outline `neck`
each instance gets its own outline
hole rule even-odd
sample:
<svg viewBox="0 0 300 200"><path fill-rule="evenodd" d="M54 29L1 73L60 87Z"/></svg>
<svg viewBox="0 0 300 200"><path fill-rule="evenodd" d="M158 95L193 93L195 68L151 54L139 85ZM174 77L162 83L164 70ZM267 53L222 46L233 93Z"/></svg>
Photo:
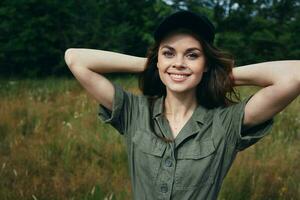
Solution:
<svg viewBox="0 0 300 200"><path fill-rule="evenodd" d="M197 106L197 101L195 91L189 91L182 93L176 93L168 91L167 90L167 95L165 99L165 103L164 105L165 111L165 115L174 120L177 121L187 117L190 117Z"/></svg>

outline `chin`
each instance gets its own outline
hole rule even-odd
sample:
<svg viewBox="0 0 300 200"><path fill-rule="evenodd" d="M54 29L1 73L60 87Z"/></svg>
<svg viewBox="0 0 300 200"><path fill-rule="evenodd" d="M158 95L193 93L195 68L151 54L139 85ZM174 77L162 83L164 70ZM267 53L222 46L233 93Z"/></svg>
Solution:
<svg viewBox="0 0 300 200"><path fill-rule="evenodd" d="M167 86L167 91L174 93L186 93L196 89L196 86L192 87L186 87L182 86L170 85L172 86Z"/></svg>

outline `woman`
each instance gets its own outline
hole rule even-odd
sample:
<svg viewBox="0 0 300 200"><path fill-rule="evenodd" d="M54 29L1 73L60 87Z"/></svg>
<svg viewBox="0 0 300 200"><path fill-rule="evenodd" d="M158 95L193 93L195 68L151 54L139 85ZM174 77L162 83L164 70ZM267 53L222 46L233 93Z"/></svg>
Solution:
<svg viewBox="0 0 300 200"><path fill-rule="evenodd" d="M300 61L286 61L268 62L244 66L233 69L233 60L228 56L213 46L214 34L214 25L204 16L186 11L180 11L169 16L158 26L154 34L155 45L148 51L148 59L106 51L87 49L68 49L65 54L66 63L76 78L81 84L100 104L99 114L100 118L114 127L125 137L134 199L140 200L147 199L201 199L205 200L216 199L223 180L229 169L237 153L255 143L267 134L273 123L273 117L298 96L300 92ZM118 85L111 82L101 74L110 72L136 72L141 73L140 86L144 95L136 95L124 90ZM234 103L233 97L237 97L233 87L242 85L254 85L264 87L255 94L238 103Z"/></svg>

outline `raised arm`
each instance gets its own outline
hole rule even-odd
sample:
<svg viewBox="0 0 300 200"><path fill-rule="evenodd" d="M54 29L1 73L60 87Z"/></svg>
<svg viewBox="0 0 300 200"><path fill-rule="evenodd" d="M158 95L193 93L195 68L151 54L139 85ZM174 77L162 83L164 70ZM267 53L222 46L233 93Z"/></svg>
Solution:
<svg viewBox="0 0 300 200"><path fill-rule="evenodd" d="M146 61L146 58L131 56L119 53L112 52L108 51L91 49L79 49L71 48L66 50L65 55L65 61L72 73L82 86L86 89L88 93L92 96L101 104L111 111L114 94L114 88L111 82L101 74L107 73L116 72L122 72L135 73L142 72L144 69Z"/></svg>
<svg viewBox="0 0 300 200"><path fill-rule="evenodd" d="M246 105L245 109L244 122L244 126L249 127L259 124L269 119L281 111L290 103L299 96L300 92L300 61L277 61L254 64L233 68L233 76L235 80L235 86L246 85L254 85L263 87L250 99Z"/></svg>

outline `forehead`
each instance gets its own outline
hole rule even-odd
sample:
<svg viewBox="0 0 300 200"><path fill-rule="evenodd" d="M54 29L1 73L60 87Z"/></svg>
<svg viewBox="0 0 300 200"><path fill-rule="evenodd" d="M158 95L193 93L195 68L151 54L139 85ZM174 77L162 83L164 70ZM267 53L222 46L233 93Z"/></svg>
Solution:
<svg viewBox="0 0 300 200"><path fill-rule="evenodd" d="M190 34L186 33L175 33L168 36L160 42L159 49L163 48L165 46L170 46L176 48L188 48L195 47L201 49L202 49L202 46L200 42L197 38Z"/></svg>

